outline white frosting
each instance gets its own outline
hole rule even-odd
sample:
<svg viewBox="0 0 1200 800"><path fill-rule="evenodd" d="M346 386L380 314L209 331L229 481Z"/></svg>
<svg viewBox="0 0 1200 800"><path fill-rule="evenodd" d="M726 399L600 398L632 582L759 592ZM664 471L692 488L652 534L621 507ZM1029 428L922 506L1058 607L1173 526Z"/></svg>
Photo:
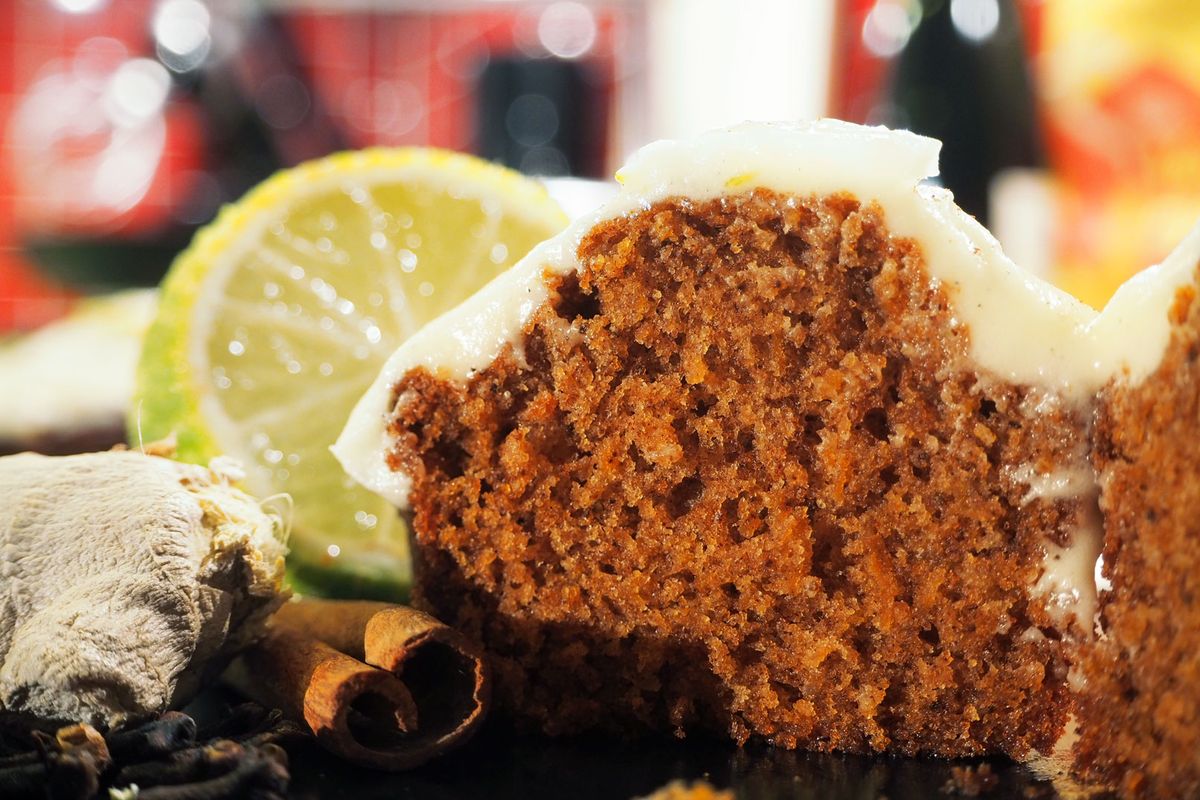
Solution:
<svg viewBox="0 0 1200 800"><path fill-rule="evenodd" d="M1005 381L1041 387L1050 396L1083 403L1115 375L1138 381L1158 365L1169 337L1167 311L1178 287L1192 279L1200 254L1200 225L1164 263L1127 282L1101 314L1011 263L988 231L956 206L949 192L920 182L936 173L938 142L911 134L826 120L802 125L747 124L684 141L661 141L643 148L617 176L623 187L611 201L546 242L459 307L426 326L396 351L355 409L333 451L353 479L406 509L411 482L407 475L390 470L385 459L391 445L386 430L394 384L409 370L419 365L444 378L461 382L492 362L507 343L519 347L523 327L548 296L549 279L579 267L575 255L580 239L600 221L626 215L674 195L700 200L762 187L797 195L850 192L863 201L879 201L892 235L911 237L921 245L930 275L948 290L956 321L970 327L971 356L979 368ZM1095 569L1101 542L1100 519L1089 516L1064 549L1048 543L1044 571L1037 588L1049 596L1052 610L1073 611L1085 630L1096 609ZM1082 496L1086 503L1096 488L1089 468L1083 461L1078 469L1042 476L1032 473L1012 476L1030 486L1025 502Z"/></svg>
<svg viewBox="0 0 1200 800"><path fill-rule="evenodd" d="M1063 501L1081 503L1080 517L1065 546L1061 546L1048 539L1043 544L1042 572L1033 592L1046 596L1046 606L1055 622L1064 629L1068 626L1071 614L1075 614L1081 635L1091 636L1095 627L1095 616L1098 609L1098 589L1103 588L1096 578L1103 542L1103 519L1098 505L1099 487L1086 450L1082 447L1071 455L1067 464L1049 472L1040 471L1028 463L1004 469L1006 480L1027 487L1020 504ZM1047 396L1036 402L1032 413L1047 413L1059 403L1054 396Z"/></svg>
<svg viewBox="0 0 1200 800"><path fill-rule="evenodd" d="M72 315L0 347L0 438L23 440L54 432L66 432L121 422L128 410L133 393L135 369L144 332L156 310L156 293L151 290L140 290L86 303Z"/></svg>
<svg viewBox="0 0 1200 800"><path fill-rule="evenodd" d="M1118 375L1127 369L1129 382L1136 384L1151 374L1160 363L1170 338L1169 312L1178 289L1194 281L1200 260L1200 222L1164 261L1133 276L1120 287L1095 321L1087 330L1087 350L1095 355L1099 374L1106 376Z"/></svg>
<svg viewBox="0 0 1200 800"><path fill-rule="evenodd" d="M617 188L614 183L587 179L555 177L542 179L542 183L550 196L572 220L592 211L609 200L616 194Z"/></svg>
<svg viewBox="0 0 1200 800"><path fill-rule="evenodd" d="M1035 595L1044 594L1048 599L1047 607L1056 622L1065 626L1072 612L1083 635L1089 637L1094 633L1098 603L1097 566L1103 546L1103 519L1098 505L1099 491L1095 481L1091 479L1086 486L1080 487L1081 519L1066 547L1046 541L1042 573L1034 589Z"/></svg>
<svg viewBox="0 0 1200 800"><path fill-rule="evenodd" d="M1011 477L1014 481L1025 484L1029 487L1021 502L1028 503L1038 500L1052 500L1077 497L1095 486L1095 475L1083 456L1074 465L1048 473L1040 473L1029 464L1025 464L1012 471Z"/></svg>

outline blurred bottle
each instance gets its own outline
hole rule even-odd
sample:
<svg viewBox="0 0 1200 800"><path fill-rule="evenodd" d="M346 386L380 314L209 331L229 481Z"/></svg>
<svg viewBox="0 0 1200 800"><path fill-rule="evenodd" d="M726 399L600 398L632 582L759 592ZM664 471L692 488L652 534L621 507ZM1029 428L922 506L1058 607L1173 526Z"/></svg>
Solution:
<svg viewBox="0 0 1200 800"><path fill-rule="evenodd" d="M880 0L864 22L863 36L867 47L895 58L885 102L875 108L874 121L941 139L940 182L952 191L958 204L987 225L989 214L989 190L995 175L1013 167L1042 167L1044 161L1019 14L1009 0L928 0L904 2Z"/></svg>
<svg viewBox="0 0 1200 800"><path fill-rule="evenodd" d="M477 149L480 155L531 175L548 176L597 176L601 174L603 151L603 103L586 78L586 64L568 60L512 56L492 59L480 77L477 90Z"/></svg>

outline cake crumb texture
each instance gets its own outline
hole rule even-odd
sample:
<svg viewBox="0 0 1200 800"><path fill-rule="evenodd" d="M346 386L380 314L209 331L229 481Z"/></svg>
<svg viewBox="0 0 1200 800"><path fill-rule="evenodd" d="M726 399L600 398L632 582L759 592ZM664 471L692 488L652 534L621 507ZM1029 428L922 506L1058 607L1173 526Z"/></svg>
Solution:
<svg viewBox="0 0 1200 800"><path fill-rule="evenodd" d="M596 226L579 245L580 270L562 277L525 328L523 339L463 385L415 368L396 384L390 466L411 475L418 603L483 643L492 655L501 700L510 714L552 734L599 728L628 732L706 728L743 742L752 736L789 748L958 756L1048 750L1064 728L1069 700L1064 644L1091 623L1053 616L1029 590L1038 580L1047 541L1066 547L1088 512L1075 497L1032 497L1022 476L1077 466L1087 420L1052 394L983 377L969 362L969 331L954 316L947 289L929 279L918 244L889 234L882 210L848 195L797 197L759 190L702 202L671 200Z"/></svg>
<svg viewBox="0 0 1200 800"><path fill-rule="evenodd" d="M1179 289L1171 311L1172 337L1158 370L1136 387L1117 384L1102 393L1095 435L1095 462L1101 477L1101 504L1106 520L1104 568L1113 590L1101 594L1101 624L1105 635L1093 646L1082 648L1078 670L1080 737L1074 752L1083 776L1115 788L1122 797L1200 797L1200 602L1200 544L1197 521L1200 516L1200 442L1195 433L1200 414L1200 309L1194 284Z"/></svg>

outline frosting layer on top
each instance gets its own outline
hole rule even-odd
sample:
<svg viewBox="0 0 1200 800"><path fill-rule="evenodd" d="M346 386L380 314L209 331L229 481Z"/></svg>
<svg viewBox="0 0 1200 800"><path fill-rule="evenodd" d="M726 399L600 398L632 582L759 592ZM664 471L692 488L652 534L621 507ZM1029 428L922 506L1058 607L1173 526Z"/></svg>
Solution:
<svg viewBox="0 0 1200 800"><path fill-rule="evenodd" d="M1012 263L988 231L955 205L949 191L922 182L936 174L940 142L909 133L828 120L799 124L748 123L683 141L659 141L641 149L616 176L622 188L612 200L544 243L457 308L428 324L395 352L353 412L333 451L351 477L405 509L411 479L388 468L386 424L395 383L409 370L418 366L449 380L464 381L494 361L506 344L520 346L523 327L547 297L554 277L578 269L576 254L580 241L598 222L642 211L672 196L703 200L762 188L804 196L849 192L863 202L879 202L892 235L914 239L921 245L929 274L948 291L957 323L969 326L971 356L980 370L1006 381L1040 387L1071 400L1084 401L1115 375L1138 381L1157 366L1169 338L1168 308L1178 286L1191 279L1200 255L1200 225L1165 263L1128 282L1101 314Z"/></svg>

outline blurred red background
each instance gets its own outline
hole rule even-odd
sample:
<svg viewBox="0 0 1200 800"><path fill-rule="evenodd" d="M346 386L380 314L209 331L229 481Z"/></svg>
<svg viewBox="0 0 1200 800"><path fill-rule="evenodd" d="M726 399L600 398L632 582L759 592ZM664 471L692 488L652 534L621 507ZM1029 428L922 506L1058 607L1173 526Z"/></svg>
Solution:
<svg viewBox="0 0 1200 800"><path fill-rule="evenodd" d="M773 117L822 113L853 121L906 127L943 138L943 179L969 211L985 217L1014 259L1099 306L1126 276L1163 256L1200 214L1200 4L1188 0L805 0L805 17L787 0L746 0L736 8L717 0L540 0L528 2L408 0L293 0L251 4L228 0L13 0L0 8L0 332L29 329L64 313L79 293L130 283L151 284L200 224L271 171L335 150L373 145L434 145L482 155L531 173L607 177L633 148L651 139L760 113ZM512 130L512 114L528 93L543 94L541 129ZM755 101L803 91L808 99L738 105L751 79L765 67L778 79L755 90ZM944 121L932 128L903 103L939 95ZM813 52L809 62L779 51L775 60L750 50L767 38ZM977 141L996 151L1023 137L1029 146L981 163ZM701 85L696 75L715 58L726 86ZM905 62L926 65L916 84L902 85Z"/></svg>
<svg viewBox="0 0 1200 800"><path fill-rule="evenodd" d="M193 0L20 0L0 4L0 127L0 331L28 329L62 314L79 293L34 266L38 254L87 261L112 241L182 243L192 228L267 172L332 150L377 145L431 145L469 152L480 151L476 88L485 69L507 59L576 61L592 106L605 110L588 124L571 172L598 175L607 162L605 126L620 109L609 96L628 64L617 55L641 50L628 41L639 34L638 5L558 3L556 11L513 4L431 11L377 10L386 4L359 4L342 13L335 4L288 4L279 11L253 15L233 3L202 4ZM146 116L130 126L112 119L114 96ZM247 136L265 157L238 152ZM222 174L239 170L247 174L241 179ZM228 112L247 118L230 124ZM205 66L189 67L198 54ZM161 108L137 108L159 100Z"/></svg>

